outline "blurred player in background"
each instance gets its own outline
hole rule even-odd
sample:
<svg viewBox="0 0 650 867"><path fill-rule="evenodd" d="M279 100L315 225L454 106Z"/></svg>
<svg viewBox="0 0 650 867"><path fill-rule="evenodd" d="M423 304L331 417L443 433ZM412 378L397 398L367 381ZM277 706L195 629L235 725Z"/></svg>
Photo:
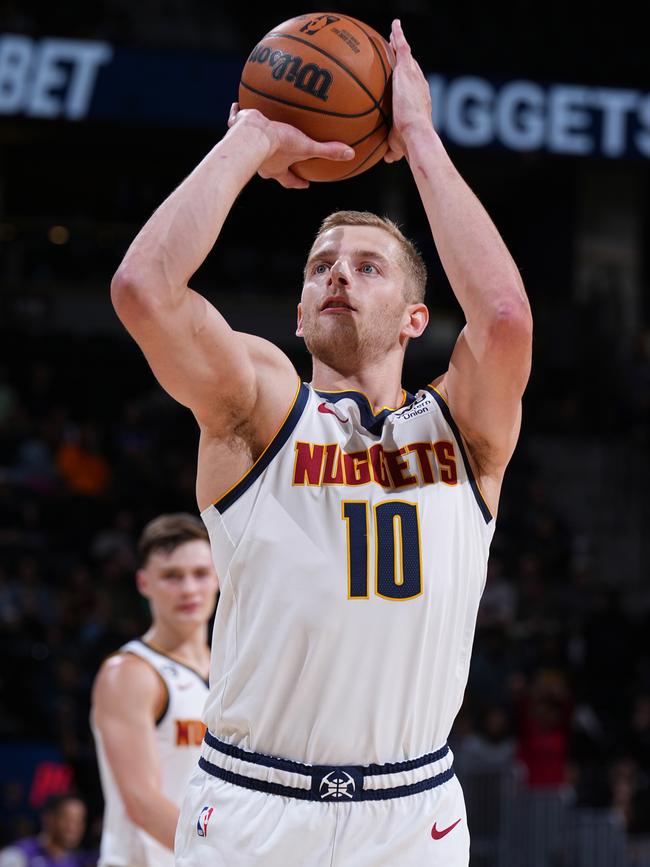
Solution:
<svg viewBox="0 0 650 867"><path fill-rule="evenodd" d="M0 867L82 867L89 864L88 855L77 851L85 834L87 809L84 803L77 795L68 794L54 796L47 801L41 812L41 822L42 830L38 836L23 839L16 842L0 852Z"/></svg>
<svg viewBox="0 0 650 867"><path fill-rule="evenodd" d="M429 314L423 302L426 271L422 259L393 223L364 212L340 212L325 220L308 256L297 322L313 360L313 382L301 384L289 359L272 343L231 329L215 308L187 285L210 251L237 196L256 172L291 188L305 188L290 166L308 157L346 159L344 144L312 142L296 129L233 106L228 133L149 219L127 253L111 285L114 306L166 390L194 413L201 429L196 492L222 584L206 718L209 730L198 767L187 788L176 839L176 862L183 867L380 867L467 867L469 841L464 802L446 741L465 690L475 626L503 476L519 435L522 397L531 366L532 317L519 272L487 213L456 171L432 125L430 90L398 23L393 22L393 124L386 161L407 157L439 254L466 320L445 373L412 395L400 384L406 345L425 331ZM250 244L265 227L262 216L250 229ZM284 205L300 220L300 203L295 196Z"/></svg>
<svg viewBox="0 0 650 867"><path fill-rule="evenodd" d="M149 601L153 625L141 638L129 642L102 664L93 688L91 719L95 739L105 805L99 864L114 867L165 867L173 865L173 843L184 786L196 763L205 728L201 720L208 689L209 649L206 642L208 622L214 610L218 584L205 528L196 517L181 513L158 516L145 527L138 544L140 567L136 576L138 591Z"/></svg>

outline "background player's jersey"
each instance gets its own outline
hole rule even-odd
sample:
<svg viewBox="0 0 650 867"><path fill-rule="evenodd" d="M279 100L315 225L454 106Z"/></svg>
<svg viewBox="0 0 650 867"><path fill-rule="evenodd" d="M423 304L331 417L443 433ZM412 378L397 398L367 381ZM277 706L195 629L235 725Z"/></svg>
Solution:
<svg viewBox="0 0 650 867"><path fill-rule="evenodd" d="M457 428L442 397L432 388L405 397L399 410L384 409L374 416L365 396L357 392L324 392L302 383L287 418L268 448L241 481L201 514L210 535L221 591L214 632L210 692L204 721L217 737L248 750L315 764L358 764L396 762L425 754L444 744L463 697L494 522L474 479Z"/></svg>
<svg viewBox="0 0 650 867"><path fill-rule="evenodd" d="M197 763L205 728L201 718L208 690L207 682L194 670L155 650L140 640L134 640L124 645L119 652L133 654L143 659L156 670L164 682L168 698L167 705L156 727L156 739L161 771L161 792L168 799L180 807L186 784ZM106 756L100 732L93 726L105 805L99 863L101 867L174 867L174 854L130 821ZM124 701L133 700L126 695Z"/></svg>

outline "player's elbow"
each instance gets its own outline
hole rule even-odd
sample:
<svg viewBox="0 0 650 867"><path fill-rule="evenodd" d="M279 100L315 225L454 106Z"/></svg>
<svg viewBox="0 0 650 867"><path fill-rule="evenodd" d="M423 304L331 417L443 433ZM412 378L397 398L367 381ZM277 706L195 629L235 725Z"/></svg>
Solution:
<svg viewBox="0 0 650 867"><path fill-rule="evenodd" d="M123 263L115 273L111 281L110 289L112 302L114 307L118 313L133 303L134 299L137 299L142 296L142 291L141 284L136 275Z"/></svg>
<svg viewBox="0 0 650 867"><path fill-rule="evenodd" d="M490 342L514 346L528 347L532 344L533 324L531 311L527 299L523 296L516 294L501 299L496 303L491 311L489 328Z"/></svg>
<svg viewBox="0 0 650 867"><path fill-rule="evenodd" d="M141 316L151 309L154 300L151 286L147 286L145 279L127 264L122 263L112 278L110 289L112 305L121 320L127 321L135 316Z"/></svg>

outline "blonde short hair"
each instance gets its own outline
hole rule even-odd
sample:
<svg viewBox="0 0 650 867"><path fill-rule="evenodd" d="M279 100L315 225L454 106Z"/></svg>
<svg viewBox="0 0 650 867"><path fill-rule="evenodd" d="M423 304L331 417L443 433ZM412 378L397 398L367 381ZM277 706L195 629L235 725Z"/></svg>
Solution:
<svg viewBox="0 0 650 867"><path fill-rule="evenodd" d="M410 303L419 303L424 302L426 292L427 268L421 255L412 241L405 237L396 223L387 217L382 217L371 212L363 211L344 210L334 212L323 220L314 239L312 249L322 234L333 228L341 226L370 226L380 228L386 231L398 241L402 255L402 260L401 264L408 278L408 286L404 287L404 297Z"/></svg>

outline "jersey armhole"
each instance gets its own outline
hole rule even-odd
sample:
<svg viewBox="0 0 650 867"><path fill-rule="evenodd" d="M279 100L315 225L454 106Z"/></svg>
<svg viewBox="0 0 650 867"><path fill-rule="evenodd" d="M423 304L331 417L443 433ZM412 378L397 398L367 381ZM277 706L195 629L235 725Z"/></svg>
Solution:
<svg viewBox="0 0 650 867"><path fill-rule="evenodd" d="M309 395L309 388L300 381L292 403L283 422L262 453L255 462L235 484L201 514L205 514L209 508L215 508L221 515L248 489L269 465L285 444L298 422L306 406Z"/></svg>
<svg viewBox="0 0 650 867"><path fill-rule="evenodd" d="M475 477L464 445L461 433L456 423L451 414L450 408L442 394L432 385L426 385L426 390L432 395L439 407L456 440L473 494L486 524L490 523L494 518Z"/></svg>
<svg viewBox="0 0 650 867"><path fill-rule="evenodd" d="M169 689L163 677L153 664L144 657L131 650L126 650L122 651L117 651L126 655L127 654L143 662L154 672L162 686L164 693L164 702L155 720L155 726L158 727L164 720L169 710L170 702Z"/></svg>

